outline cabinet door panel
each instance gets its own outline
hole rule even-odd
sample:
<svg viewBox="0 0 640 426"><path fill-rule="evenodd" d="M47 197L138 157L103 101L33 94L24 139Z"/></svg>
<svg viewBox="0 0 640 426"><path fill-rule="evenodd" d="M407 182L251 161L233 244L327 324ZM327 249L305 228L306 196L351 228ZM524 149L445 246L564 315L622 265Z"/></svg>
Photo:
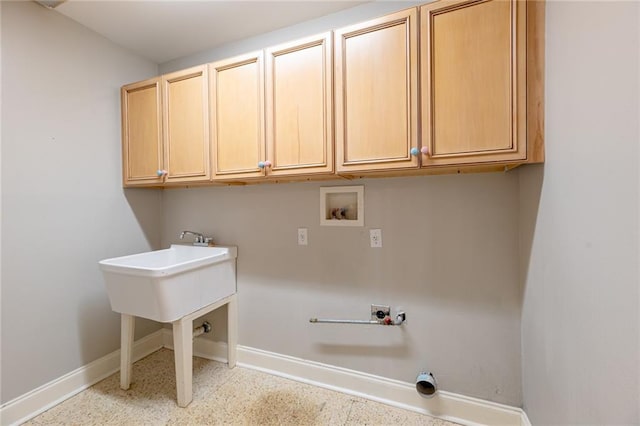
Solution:
<svg viewBox="0 0 640 426"><path fill-rule="evenodd" d="M125 186L157 184L162 182L162 178L157 176L157 171L163 168L162 156L161 105L160 78L156 78L125 86L121 89L122 113L123 150L123 180Z"/></svg>
<svg viewBox="0 0 640 426"><path fill-rule="evenodd" d="M263 69L261 52L210 64L211 80L213 152L215 179L264 176L264 172L258 167L258 163L263 160L265 155L264 144Z"/></svg>
<svg viewBox="0 0 640 426"><path fill-rule="evenodd" d="M423 144L429 147L429 157L422 162L427 165L484 162L524 158L526 145L525 136L526 60L526 9L523 2L499 0L466 1L442 1L422 6L422 38Z"/></svg>
<svg viewBox="0 0 640 426"><path fill-rule="evenodd" d="M206 67L202 66L163 76L165 95L165 163L168 173L166 182L187 182L199 180L208 180L210 176L209 169L208 107Z"/></svg>
<svg viewBox="0 0 640 426"><path fill-rule="evenodd" d="M287 175L328 172L333 171L333 157L331 77L332 73L331 36L327 33L322 35L271 48L266 50L267 64L266 98L267 102L267 142L268 152L267 159L272 162L270 175Z"/></svg>
<svg viewBox="0 0 640 426"><path fill-rule="evenodd" d="M337 31L335 44L336 52L336 131L338 171L357 170L377 170L416 167L419 161L410 155L411 148L417 146L417 46L416 9L410 9L386 17Z"/></svg>

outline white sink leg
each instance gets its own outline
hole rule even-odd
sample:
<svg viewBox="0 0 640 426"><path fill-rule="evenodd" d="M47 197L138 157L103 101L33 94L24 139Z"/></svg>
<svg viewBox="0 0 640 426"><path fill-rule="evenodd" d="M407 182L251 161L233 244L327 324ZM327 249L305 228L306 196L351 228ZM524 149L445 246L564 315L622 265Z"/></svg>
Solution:
<svg viewBox="0 0 640 426"><path fill-rule="evenodd" d="M238 336L237 296L233 295L228 302L227 306L228 342L228 368L234 368L236 364L236 351Z"/></svg>
<svg viewBox="0 0 640 426"><path fill-rule="evenodd" d="M121 352L120 375L120 385L121 389L126 390L130 387L132 372L132 353L134 336L135 318L134 316L126 314L121 314Z"/></svg>
<svg viewBox="0 0 640 426"><path fill-rule="evenodd" d="M174 351L176 375L177 401L179 407L186 407L192 400L192 356L193 352L192 341L192 326L193 320L185 318L180 319L180 320L173 322L173 329Z"/></svg>

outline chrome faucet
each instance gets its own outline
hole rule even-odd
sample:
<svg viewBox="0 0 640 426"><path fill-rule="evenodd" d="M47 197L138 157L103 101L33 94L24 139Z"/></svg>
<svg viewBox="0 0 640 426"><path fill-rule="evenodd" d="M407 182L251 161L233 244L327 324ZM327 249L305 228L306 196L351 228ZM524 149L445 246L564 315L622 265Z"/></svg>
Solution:
<svg viewBox="0 0 640 426"><path fill-rule="evenodd" d="M204 235L203 234L186 230L188 231L182 231L180 235L180 239L184 239L185 235L189 234L194 236L195 240L193 244L195 246L208 246L211 241L212 243L213 239L214 238L202 236Z"/></svg>

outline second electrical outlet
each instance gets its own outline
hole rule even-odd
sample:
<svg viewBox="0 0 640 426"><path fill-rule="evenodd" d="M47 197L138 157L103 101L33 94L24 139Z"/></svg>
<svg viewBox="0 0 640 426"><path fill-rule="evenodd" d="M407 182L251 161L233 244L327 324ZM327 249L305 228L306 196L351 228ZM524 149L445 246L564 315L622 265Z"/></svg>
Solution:
<svg viewBox="0 0 640 426"><path fill-rule="evenodd" d="M304 245L304 246L308 245L308 237L307 228L298 228L298 245Z"/></svg>
<svg viewBox="0 0 640 426"><path fill-rule="evenodd" d="M382 246L382 233L381 229L370 229L370 246L374 248L381 248Z"/></svg>

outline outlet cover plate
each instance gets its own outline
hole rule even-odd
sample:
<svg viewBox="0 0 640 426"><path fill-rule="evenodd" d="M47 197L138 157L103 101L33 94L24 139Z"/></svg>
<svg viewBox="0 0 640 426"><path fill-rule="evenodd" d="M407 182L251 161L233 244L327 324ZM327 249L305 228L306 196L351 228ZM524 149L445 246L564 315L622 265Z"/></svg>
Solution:
<svg viewBox="0 0 640 426"><path fill-rule="evenodd" d="M308 232L307 228L298 228L298 245L302 245L304 246L308 245Z"/></svg>
<svg viewBox="0 0 640 426"><path fill-rule="evenodd" d="M373 248L381 248L382 246L382 230L380 229L370 229L370 246Z"/></svg>

